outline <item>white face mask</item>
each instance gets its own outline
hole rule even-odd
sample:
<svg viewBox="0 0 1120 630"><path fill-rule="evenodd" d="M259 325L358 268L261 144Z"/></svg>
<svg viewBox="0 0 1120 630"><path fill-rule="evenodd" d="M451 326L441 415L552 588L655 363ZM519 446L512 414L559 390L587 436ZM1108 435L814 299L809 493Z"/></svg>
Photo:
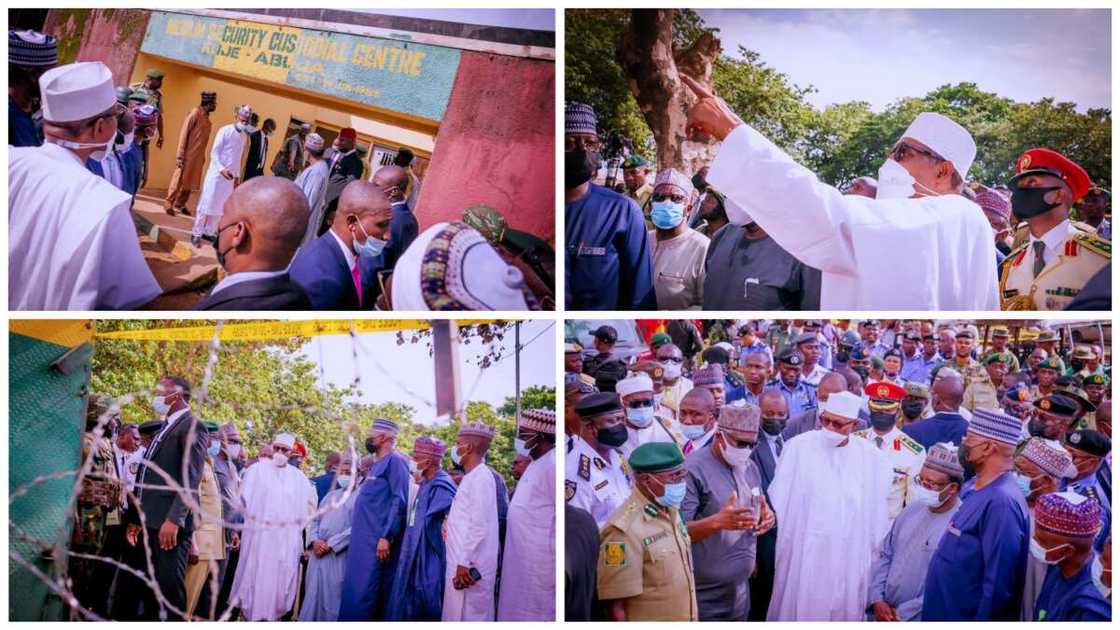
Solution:
<svg viewBox="0 0 1120 630"><path fill-rule="evenodd" d="M54 144L74 150L96 148L89 157L95 161L99 162L103 160L114 145L116 134L114 133L107 141L101 142L78 142L60 139L51 139Z"/></svg>
<svg viewBox="0 0 1120 630"><path fill-rule="evenodd" d="M1073 547L1066 543L1050 549L1045 548L1032 536L1029 545L1031 554L1035 559L1048 565L1055 565L1066 558L1063 557L1048 559L1048 554L1064 547Z"/></svg>
<svg viewBox="0 0 1120 630"><path fill-rule="evenodd" d="M909 198L915 194L914 186L916 181L902 165L893 159L887 159L878 171L878 184L876 199Z"/></svg>
<svg viewBox="0 0 1120 630"><path fill-rule="evenodd" d="M281 468L288 465L288 457L283 453L279 452L275 452L272 456L272 461L277 468Z"/></svg>
<svg viewBox="0 0 1120 630"><path fill-rule="evenodd" d="M848 436L823 428L819 430L821 431L823 439L831 446L837 447L841 445L844 441L848 439Z"/></svg>
<svg viewBox="0 0 1120 630"><path fill-rule="evenodd" d="M239 444L231 443L226 446L226 452L230 459L237 459L241 456L242 446Z"/></svg>
<svg viewBox="0 0 1120 630"><path fill-rule="evenodd" d="M162 416L167 414L170 409L169 405L166 401L166 397L157 395L151 401L152 406L155 411Z"/></svg>
<svg viewBox="0 0 1120 630"><path fill-rule="evenodd" d="M663 378L666 380L674 381L681 376L681 366L679 363L671 362L664 362L660 364L663 369Z"/></svg>
<svg viewBox="0 0 1120 630"><path fill-rule="evenodd" d="M941 498L939 493L921 486L915 486L913 495L916 501L931 508L935 508L941 506L944 502Z"/></svg>
<svg viewBox="0 0 1120 630"><path fill-rule="evenodd" d="M751 453L751 448L736 448L729 445L724 437L723 446L723 457L728 464L735 468L740 468L746 465L749 460Z"/></svg>
<svg viewBox="0 0 1120 630"><path fill-rule="evenodd" d="M1095 555L1091 567L1091 574L1094 584L1105 598L1109 598L1111 592L1111 588L1103 583L1103 577L1104 569L1099 555ZM1108 573L1112 573L1110 569Z"/></svg>
<svg viewBox="0 0 1120 630"><path fill-rule="evenodd" d="M351 475L336 475L336 479L338 483L341 488L345 488L349 486L352 479Z"/></svg>

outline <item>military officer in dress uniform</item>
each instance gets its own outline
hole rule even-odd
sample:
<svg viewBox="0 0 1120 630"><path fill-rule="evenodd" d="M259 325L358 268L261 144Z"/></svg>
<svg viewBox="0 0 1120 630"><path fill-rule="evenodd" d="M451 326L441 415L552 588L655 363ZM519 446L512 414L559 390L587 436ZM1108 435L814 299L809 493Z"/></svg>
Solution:
<svg viewBox="0 0 1120 630"><path fill-rule="evenodd" d="M604 392L585 395L576 405L575 409L580 418L580 435L567 455L565 465L565 494L567 502L590 513L599 527L603 527L609 517L626 499L630 492L631 481L624 462L617 450L626 440L628 435L618 394Z"/></svg>
<svg viewBox="0 0 1120 630"><path fill-rule="evenodd" d="M677 426L676 422L662 413L658 413L654 393L654 383L646 372L638 372L616 383L616 392L620 396L625 414L628 433L627 440L619 449L623 456L628 458L637 447L650 442L666 442L671 443L682 449L687 441Z"/></svg>
<svg viewBox="0 0 1120 630"><path fill-rule="evenodd" d="M905 389L893 383L880 381L868 384L863 391L869 397L868 404L871 427L854 432L855 436L868 440L884 454L893 467L893 480L888 499L888 517L893 521L908 503L914 492L914 480L925 461L925 449L921 444L907 435L897 426L900 414L900 403L907 394Z"/></svg>
<svg viewBox="0 0 1120 630"><path fill-rule="evenodd" d="M1086 194L1091 184L1088 174L1078 165L1055 151L1037 147L1024 153L1016 163L1016 175L1007 183L1012 191L1013 212L1027 222L1030 233L1029 240L1010 252L1003 264L1000 276L1001 308L1005 310L1059 310L1068 305L1092 276L1110 263L1111 253L1110 241L1100 238L1094 231L1082 229L1069 220L1069 209Z"/></svg>
<svg viewBox="0 0 1120 630"><path fill-rule="evenodd" d="M998 326L992 328L991 335L991 352L997 354L1008 365L1008 374L1019 372L1020 368L1020 364L1018 359L1015 354L1008 349L1007 345L1009 341L1010 334L1007 328L1002 326Z"/></svg>
<svg viewBox="0 0 1120 630"><path fill-rule="evenodd" d="M997 378L1002 382L1003 375L1006 374L1007 365L1001 358L998 353L989 353L980 362L985 369L982 375L977 373L966 381L962 406L973 412L978 408L987 409L996 409L1000 407L999 403L998 386L995 382Z"/></svg>
<svg viewBox="0 0 1120 630"><path fill-rule="evenodd" d="M1092 430L1080 430L1067 433L1065 445L1073 458L1073 464L1078 470L1078 478L1068 482L1067 489L1097 500L1110 518L1110 493L1103 487L1100 472L1101 463L1111 450L1111 441L1105 434Z"/></svg>
<svg viewBox="0 0 1120 630"><path fill-rule="evenodd" d="M601 529L601 541L597 571L598 597L603 601L608 619L619 621L698 621L698 611L690 540L687 527L678 509L685 496L687 474L682 453L673 444L653 441L638 447L630 457L629 464L636 477L634 487L629 497Z"/></svg>

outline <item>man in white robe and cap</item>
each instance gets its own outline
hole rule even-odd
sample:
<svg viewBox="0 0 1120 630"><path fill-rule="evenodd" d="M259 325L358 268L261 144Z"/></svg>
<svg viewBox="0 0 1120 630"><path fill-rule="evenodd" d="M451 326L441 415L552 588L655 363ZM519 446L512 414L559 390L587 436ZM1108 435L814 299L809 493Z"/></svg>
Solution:
<svg viewBox="0 0 1120 630"><path fill-rule="evenodd" d="M484 462L494 434L494 428L480 422L464 422L461 427L451 454L451 461L465 470L450 508L445 526L446 559L444 596L442 614L442 621L495 621L495 587L498 568L499 534L495 474Z"/></svg>
<svg viewBox="0 0 1120 630"><path fill-rule="evenodd" d="M162 293L143 256L130 211L132 197L86 169L86 159L101 160L114 144L121 107L117 102L111 71L101 62L84 62L55 67L39 77L45 144L37 147L13 147L9 149L9 308L15 310L99 310L139 308Z"/></svg>
<svg viewBox="0 0 1120 630"><path fill-rule="evenodd" d="M515 449L533 458L518 482L508 511L497 621L553 621L555 617L555 541L556 537L555 464L555 412L547 409L529 409L523 411L519 420Z"/></svg>
<svg viewBox="0 0 1120 630"><path fill-rule="evenodd" d="M235 598L246 620L277 620L293 608L299 579L300 560L303 549L302 533L316 509L317 495L309 479L297 468L287 463L295 445L295 436L282 432L273 439L271 459L250 467L245 471L241 488L243 502L243 529L239 560L231 592L231 604Z"/></svg>
<svg viewBox="0 0 1120 630"><path fill-rule="evenodd" d="M192 231L191 241L193 246L199 247L203 236L215 237L224 211L224 205L236 186L241 175L242 154L245 144L249 121L253 113L249 105L242 105L237 109L235 122L221 127L215 136L197 207L198 213Z"/></svg>
<svg viewBox="0 0 1120 630"><path fill-rule="evenodd" d="M849 392L831 393L820 414L821 429L807 431L787 441L767 493L778 522L773 593L766 618L770 621L863 621L872 560L888 530L887 500L892 478L892 466L870 441L849 437L858 425L862 398Z"/></svg>
<svg viewBox="0 0 1120 630"><path fill-rule="evenodd" d="M783 248L800 261L822 271L821 309L902 310L999 310L996 255L990 227L980 207L960 194L977 150L969 132L946 116L923 111L891 148L879 172L876 198L844 194L825 183L733 113L726 103L690 77L680 75L699 100L689 113L688 126L723 142L705 179L735 203L727 206L728 219L737 226L756 222Z"/></svg>

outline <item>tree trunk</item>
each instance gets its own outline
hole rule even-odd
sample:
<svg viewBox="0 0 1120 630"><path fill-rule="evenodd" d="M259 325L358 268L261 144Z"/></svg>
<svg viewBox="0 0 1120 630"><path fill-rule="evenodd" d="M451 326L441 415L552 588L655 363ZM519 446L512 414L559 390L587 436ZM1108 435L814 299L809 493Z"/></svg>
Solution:
<svg viewBox="0 0 1120 630"><path fill-rule="evenodd" d="M657 169L676 168L689 176L712 158L716 142L691 142L685 133L688 110L696 100L678 77L681 72L709 87L712 83L712 64L721 52L720 41L710 33L705 33L685 50L673 51L674 10L635 9L632 13L628 28L623 34L618 49L618 58L631 91L654 137L657 148Z"/></svg>

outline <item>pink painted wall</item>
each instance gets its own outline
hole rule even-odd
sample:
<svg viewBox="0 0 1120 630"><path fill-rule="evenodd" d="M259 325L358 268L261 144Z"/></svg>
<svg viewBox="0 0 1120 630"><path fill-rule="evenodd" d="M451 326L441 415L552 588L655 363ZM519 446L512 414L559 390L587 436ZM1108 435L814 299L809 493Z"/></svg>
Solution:
<svg viewBox="0 0 1120 630"><path fill-rule="evenodd" d="M555 243L555 65L550 62L464 51L452 91L447 113L440 126L431 162L424 177L416 214L421 229L441 221L461 220L463 209L476 204L486 204L498 210L513 228L531 233L551 243Z"/></svg>
<svg viewBox="0 0 1120 630"><path fill-rule="evenodd" d="M59 41L59 63L70 63L78 61L101 61L109 67L113 74L115 85L127 85L148 25L149 12L142 10L116 9L52 9L48 14L44 27L46 31L56 36Z"/></svg>

